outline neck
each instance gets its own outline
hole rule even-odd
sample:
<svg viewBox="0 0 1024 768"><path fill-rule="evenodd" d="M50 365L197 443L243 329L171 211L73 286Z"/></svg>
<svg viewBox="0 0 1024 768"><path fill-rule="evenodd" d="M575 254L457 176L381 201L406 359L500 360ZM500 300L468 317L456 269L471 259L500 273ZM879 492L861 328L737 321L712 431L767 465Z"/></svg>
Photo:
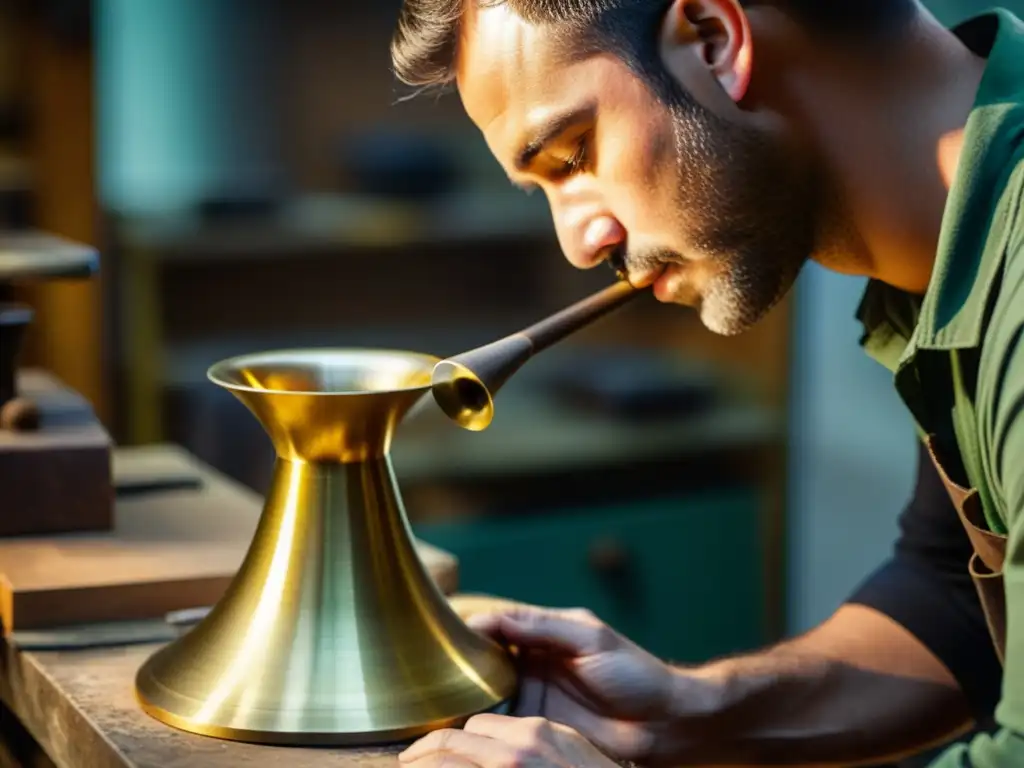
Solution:
<svg viewBox="0 0 1024 768"><path fill-rule="evenodd" d="M871 277L906 291L923 294L931 278L945 206L962 147L964 129L986 64L924 12L913 28L890 50L869 56L831 51L817 54L815 63L797 78L792 93L819 153L839 209L829 218L843 222L824 238L817 260L825 266L843 272Z"/></svg>

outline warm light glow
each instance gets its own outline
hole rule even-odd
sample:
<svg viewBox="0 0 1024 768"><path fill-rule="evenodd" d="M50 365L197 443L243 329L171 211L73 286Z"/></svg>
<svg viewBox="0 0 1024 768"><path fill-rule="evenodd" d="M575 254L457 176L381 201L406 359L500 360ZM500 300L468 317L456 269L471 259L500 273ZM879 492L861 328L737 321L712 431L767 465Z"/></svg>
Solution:
<svg viewBox="0 0 1024 768"><path fill-rule="evenodd" d="M201 722L207 722L214 716L250 670L259 667L253 662L273 645L268 640L277 621L277 617L287 583L290 554L295 537L299 506L301 499L302 464L292 462L283 514L264 586L246 633L225 673L220 678L201 708L195 713L195 719Z"/></svg>
<svg viewBox="0 0 1024 768"><path fill-rule="evenodd" d="M962 128L944 134L939 140L937 146L937 159L939 171L946 189L950 189L956 176L959 160L963 146L964 132Z"/></svg>

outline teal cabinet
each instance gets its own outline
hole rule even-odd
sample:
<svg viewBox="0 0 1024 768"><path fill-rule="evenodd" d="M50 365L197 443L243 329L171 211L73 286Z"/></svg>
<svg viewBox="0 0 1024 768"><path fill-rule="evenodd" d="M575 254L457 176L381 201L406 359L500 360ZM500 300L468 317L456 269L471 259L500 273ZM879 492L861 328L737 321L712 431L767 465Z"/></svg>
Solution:
<svg viewBox="0 0 1024 768"><path fill-rule="evenodd" d="M766 638L758 496L751 488L580 510L469 519L413 526L417 536L456 555L460 561L460 592L480 592L539 605L589 608L613 627L660 657L679 662L695 662L764 645Z"/></svg>

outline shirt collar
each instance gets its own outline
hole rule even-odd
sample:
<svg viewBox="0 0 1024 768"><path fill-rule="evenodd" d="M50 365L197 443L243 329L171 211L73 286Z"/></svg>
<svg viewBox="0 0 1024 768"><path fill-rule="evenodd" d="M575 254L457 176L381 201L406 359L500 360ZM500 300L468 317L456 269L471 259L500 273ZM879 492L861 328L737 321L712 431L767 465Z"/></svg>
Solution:
<svg viewBox="0 0 1024 768"><path fill-rule="evenodd" d="M941 227L937 256L929 286L916 312L912 300L895 301L897 290L872 280L857 312L866 332L861 342L867 352L891 369L901 367L920 349L946 350L976 346L980 342L986 304L999 270L1003 248L987 248L985 244L999 221L993 214L1007 175L1013 171L1012 157L1024 139L1024 24L1008 11L998 9L966 21L952 30L969 48L988 59L976 99L966 124L957 173L949 193ZM901 332L906 325L907 311L917 318L910 337ZM898 317L891 312L894 305L901 311ZM1007 235L1010 229L1008 225L1002 228Z"/></svg>

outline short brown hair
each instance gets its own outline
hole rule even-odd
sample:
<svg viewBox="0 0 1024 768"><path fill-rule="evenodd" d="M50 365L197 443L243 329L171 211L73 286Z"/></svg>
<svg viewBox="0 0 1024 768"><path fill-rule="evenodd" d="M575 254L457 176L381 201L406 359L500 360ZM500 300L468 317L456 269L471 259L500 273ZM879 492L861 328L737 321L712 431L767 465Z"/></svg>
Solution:
<svg viewBox="0 0 1024 768"><path fill-rule="evenodd" d="M672 0L404 0L391 45L391 56L395 74L405 84L420 87L444 86L452 81L460 26L465 2L477 2L482 6L507 5L514 13L530 23L556 25L564 32L566 41L583 52L601 50L614 52L636 69L650 75L655 67L658 28ZM915 0L749 0L748 6L763 2L775 3L810 25L855 39L894 29L916 13Z"/></svg>

